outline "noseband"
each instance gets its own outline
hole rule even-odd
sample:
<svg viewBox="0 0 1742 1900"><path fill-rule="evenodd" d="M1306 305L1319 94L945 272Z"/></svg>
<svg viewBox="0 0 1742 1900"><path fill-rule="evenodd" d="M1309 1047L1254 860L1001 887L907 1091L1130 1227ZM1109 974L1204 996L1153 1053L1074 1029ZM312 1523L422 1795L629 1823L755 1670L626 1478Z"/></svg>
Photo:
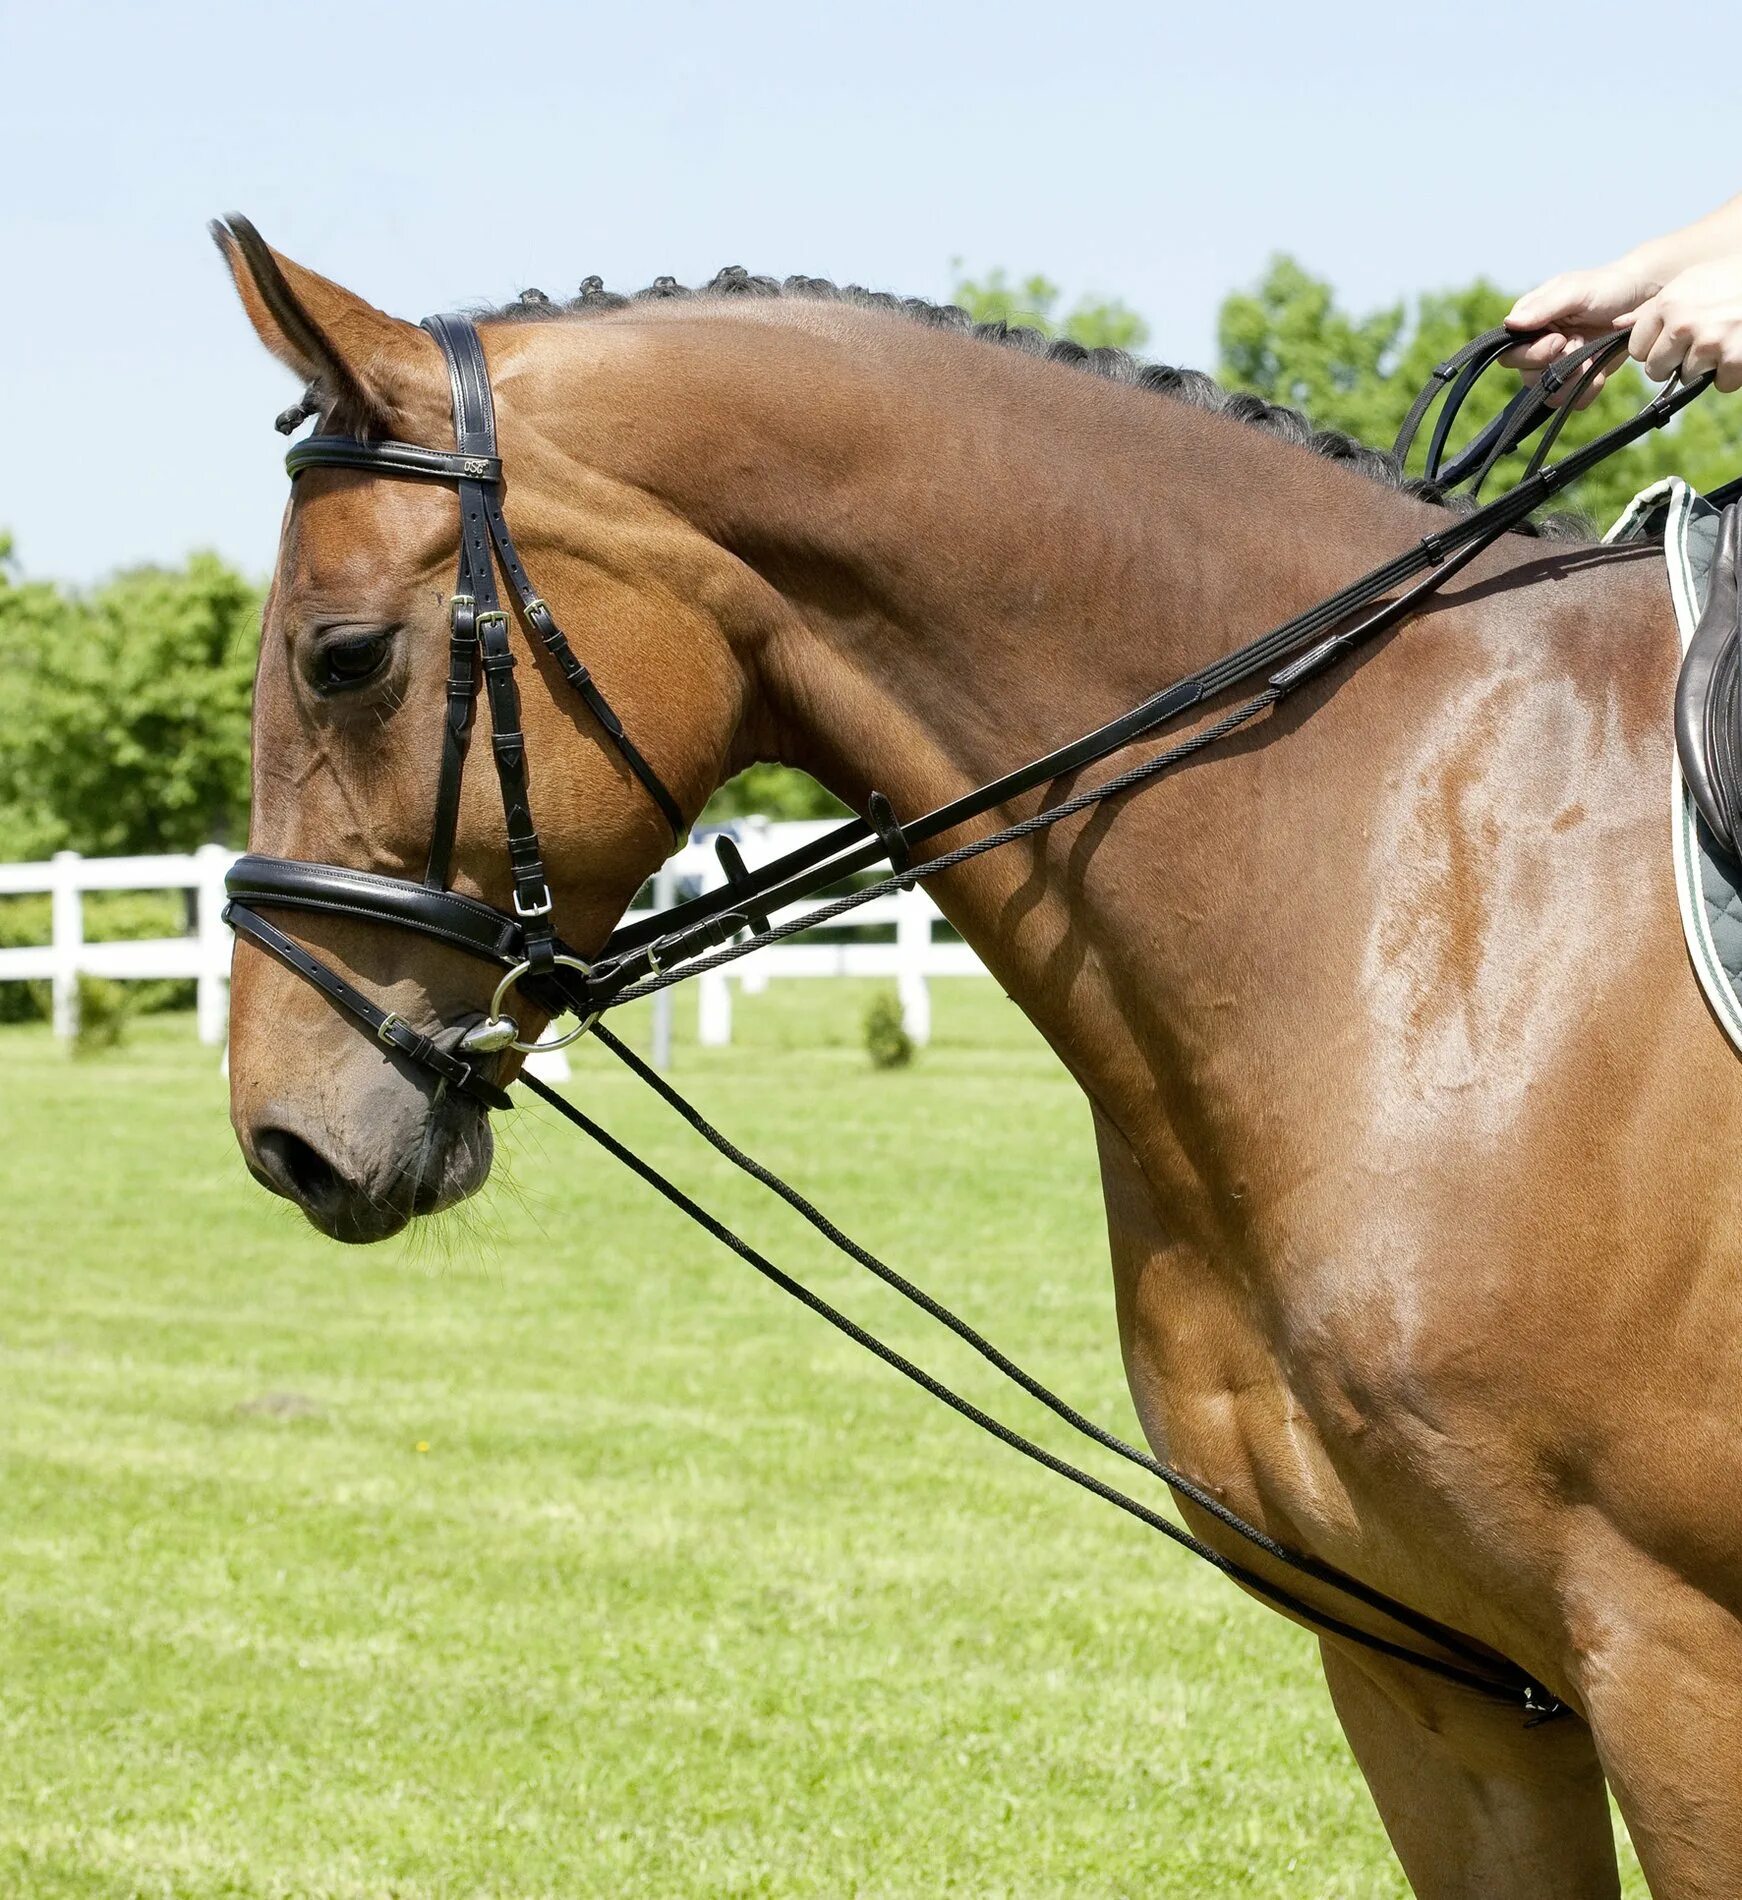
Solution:
<svg viewBox="0 0 1742 1900"><path fill-rule="evenodd" d="M457 488L460 518L458 573L450 610L449 668L439 776L427 867L421 883L323 863L247 855L228 874L226 917L234 929L309 982L389 1048L448 1087L500 1109L513 1104L463 1056L531 1048L504 1007L517 984L549 1015L577 1007L582 1025L549 1047L575 1040L596 1016L583 986L590 965L556 936L551 895L530 804L527 763L507 611L500 604L493 565L498 559L527 625L553 657L603 735L660 810L677 842L687 829L680 805L632 739L526 574L503 513L492 393L480 339L471 321L450 313L425 320L446 358L451 380L456 442L454 451L320 433L292 446L285 461L293 481L311 469L344 468L449 483ZM448 1047L380 1008L259 914L263 908L326 912L414 930L500 967L489 1016ZM461 785L481 674L490 717L491 747L505 814L512 892L511 914L449 889Z"/></svg>
<svg viewBox="0 0 1742 1900"><path fill-rule="evenodd" d="M290 476L327 466L450 483L459 492L460 536L440 774L428 863L422 883L341 866L248 854L231 868L225 914L234 929L308 982L392 1052L454 1091L495 1109L513 1102L467 1058L530 1048L505 1006L516 988L549 1016L573 1009L581 1021L563 1043L591 1030L725 1159L782 1198L832 1245L939 1322L1074 1430L1145 1471L1279 1564L1410 1633L1403 1644L1351 1623L1242 1564L987 1414L785 1273L564 1097L527 1074L526 1086L773 1283L1000 1441L1188 1548L1300 1622L1518 1708L1534 1723L1560 1711L1555 1697L1519 1666L1344 1572L1270 1538L1197 1482L1084 1418L969 1326L848 1237L792 1187L743 1153L598 1021L605 1010L745 954L1125 794L1240 729L1398 623L1558 489L1675 415L1712 382L1672 383L1629 419L1551 463L1547 457L1581 397L1627 348L1625 332L1583 346L1518 395L1458 455L1447 454L1453 420L1482 375L1526 336L1495 329L1436 367L1397 440L1399 465L1436 397L1444 399L1428 446L1426 476L1444 492L1467 482L1474 497L1499 460L1544 430L1522 478L1503 495L1462 515L1291 620L1179 680L1097 729L903 825L876 793L866 815L751 873L723 839L725 886L619 930L590 962L560 940L531 807L508 614L499 604L493 565L499 559L524 619L679 840L687 829L681 807L631 738L528 579L503 515L492 397L480 339L469 320L448 314L426 320L451 370L456 449L317 434L289 450ZM488 1015L472 1027L426 1035L376 1004L260 914L265 909L326 913L416 931L495 967L499 976ZM513 910L501 910L448 888L461 782L481 673L507 827ZM974 819L1127 746L1242 683L1259 680L1262 689L1138 764L1014 823L917 862L913 852ZM768 915L887 859L894 875L777 924Z"/></svg>

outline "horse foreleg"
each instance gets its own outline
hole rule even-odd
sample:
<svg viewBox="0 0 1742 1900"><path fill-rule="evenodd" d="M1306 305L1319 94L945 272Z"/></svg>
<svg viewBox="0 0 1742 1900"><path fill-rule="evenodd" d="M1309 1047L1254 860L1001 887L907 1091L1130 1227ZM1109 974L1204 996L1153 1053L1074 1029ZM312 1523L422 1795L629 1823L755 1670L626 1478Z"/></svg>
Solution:
<svg viewBox="0 0 1742 1900"><path fill-rule="evenodd" d="M1320 1647L1334 1706L1403 1868L1420 1900L1613 1900L1620 1890L1603 1777L1589 1729L1569 1714L1530 1729L1519 1715L1375 1658L1359 1657L1327 1638Z"/></svg>
<svg viewBox="0 0 1742 1900"><path fill-rule="evenodd" d="M1631 1586L1624 1600L1611 1600L1581 1650L1578 1678L1597 1746L1654 1896L1659 1900L1729 1900L1742 1893L1742 1627L1728 1608L1643 1560L1616 1559L1605 1584Z"/></svg>

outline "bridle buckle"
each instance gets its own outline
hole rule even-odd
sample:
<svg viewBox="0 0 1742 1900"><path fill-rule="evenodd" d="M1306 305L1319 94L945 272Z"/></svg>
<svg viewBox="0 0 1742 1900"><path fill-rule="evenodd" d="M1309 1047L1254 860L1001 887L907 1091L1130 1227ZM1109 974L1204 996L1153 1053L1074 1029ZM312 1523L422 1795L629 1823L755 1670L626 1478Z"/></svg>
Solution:
<svg viewBox="0 0 1742 1900"><path fill-rule="evenodd" d="M547 881L541 880L537 892L531 900L523 901L520 891L516 888L513 895L513 908L517 916L526 919L534 919L548 916L554 907Z"/></svg>

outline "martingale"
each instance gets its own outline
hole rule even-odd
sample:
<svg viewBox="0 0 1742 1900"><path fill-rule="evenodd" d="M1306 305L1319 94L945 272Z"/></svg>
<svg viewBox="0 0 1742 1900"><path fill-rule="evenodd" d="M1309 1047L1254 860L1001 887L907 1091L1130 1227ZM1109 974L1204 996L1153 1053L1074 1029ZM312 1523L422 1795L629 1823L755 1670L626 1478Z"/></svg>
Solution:
<svg viewBox="0 0 1742 1900"><path fill-rule="evenodd" d="M1194 1537L1154 1510L1002 1424L802 1286L556 1092L523 1073L527 1087L770 1280L927 1391L1013 1448L1180 1543L1295 1619L1547 1718L1562 1705L1526 1672L1451 1629L1247 1523L1196 1482L1082 1416L955 1315L849 1238L798 1192L747 1156L602 1025L603 1013L1024 837L1143 784L1236 731L1400 621L1563 486L1674 416L1712 382L1670 383L1632 417L1554 463L1548 459L1581 394L1627 351L1624 331L1589 342L1521 392L1456 457L1446 454L1456 417L1483 375L1528 334L1494 329L1438 365L1410 412L1396 446L1401 461L1438 398L1425 473L1444 492L1466 485L1474 498L1498 462L1543 430L1523 475L1505 494L1462 515L1289 621L1162 689L1112 721L925 815L900 823L883 797L812 844L749 873L727 839L719 842L728 884L619 931L590 959L559 938L531 805L510 630L494 577L499 562L527 627L555 657L565 680L681 841L686 825L677 801L630 736L525 573L503 512L492 393L478 332L467 318L446 314L425 321L450 366L455 430L454 450L317 433L289 449L289 475L332 466L455 486L461 527L440 770L427 867L421 883L330 864L245 855L230 870L225 916L237 932L311 984L393 1055L486 1108L510 1108L513 1099L480 1068L502 1051L561 1046L591 1031L719 1153L784 1200L840 1251L926 1312L1081 1435L1141 1469L1284 1567L1409 1634L1405 1642L1349 1622ZM261 914L265 910L337 914L418 932L471 955L500 973L486 1017L425 1033L377 1004ZM481 686L506 821L513 910L501 910L449 888L460 787ZM1138 764L1031 816L915 863L915 852L1015 798L1150 736L1236 687L1260 681L1260 689ZM573 1011L578 1025L549 1044L527 1043L506 1007L517 989L549 1017ZM780 922L772 914L886 861L892 875Z"/></svg>

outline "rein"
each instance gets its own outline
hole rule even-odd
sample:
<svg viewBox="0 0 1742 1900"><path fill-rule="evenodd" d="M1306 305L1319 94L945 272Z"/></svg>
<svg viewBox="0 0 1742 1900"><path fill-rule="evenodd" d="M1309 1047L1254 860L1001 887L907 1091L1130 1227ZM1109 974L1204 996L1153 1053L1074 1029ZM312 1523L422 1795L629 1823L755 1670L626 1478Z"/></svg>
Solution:
<svg viewBox="0 0 1742 1900"><path fill-rule="evenodd" d="M1447 440L1469 393L1522 333L1487 331L1438 366L1407 417L1395 448L1400 464L1435 401L1443 397L1426 452L1426 479L1444 493L1467 483L1474 497L1498 461L1544 429L1523 477L1502 496L1463 515L1292 619L1184 677L1102 726L904 825L876 793L867 814L750 873L727 838L717 843L727 884L617 932L591 960L558 938L530 801L508 624L493 578L499 560L528 626L557 660L566 682L680 840L687 828L680 806L631 738L526 575L503 513L493 403L481 342L468 319L446 315L426 321L448 361L454 401L455 451L317 433L289 450L290 476L330 466L450 483L459 492L460 539L441 765L428 866L421 883L339 866L246 855L229 872L225 916L235 930L312 985L391 1053L433 1078L438 1102L449 1088L493 1109L513 1104L472 1058L561 1046L590 1031L721 1156L779 1197L838 1250L953 1333L1015 1385L1092 1443L1136 1466L1283 1567L1419 1639L1407 1644L1345 1620L1186 1532L1155 1510L1003 1424L780 1269L674 1183L538 1078L521 1073L524 1085L772 1283L954 1411L1020 1453L1168 1537L1300 1622L1520 1709L1532 1724L1561 1713L1563 1705L1527 1672L1456 1631L1249 1524L1192 1479L1080 1414L953 1312L859 1245L788 1183L744 1153L600 1022L603 1014L1056 824L1145 783L1258 719L1290 693L1392 628L1559 489L1675 415L1712 382L1672 383L1627 420L1556 462L1547 459L1579 398L1627 349L1620 331L1563 358L1448 461ZM264 909L324 912L410 929L492 964L501 973L487 1017L427 1035L375 1003L259 913ZM503 799L513 891L512 914L448 889L462 775L480 684L490 712L492 756ZM1035 814L919 863L914 851L1024 793L1109 756L1235 687L1262 679L1260 690L1138 764ZM553 1043L526 1043L504 1005L517 987L549 1016L574 1010L580 1025ZM770 915L883 862L893 874L781 922Z"/></svg>

